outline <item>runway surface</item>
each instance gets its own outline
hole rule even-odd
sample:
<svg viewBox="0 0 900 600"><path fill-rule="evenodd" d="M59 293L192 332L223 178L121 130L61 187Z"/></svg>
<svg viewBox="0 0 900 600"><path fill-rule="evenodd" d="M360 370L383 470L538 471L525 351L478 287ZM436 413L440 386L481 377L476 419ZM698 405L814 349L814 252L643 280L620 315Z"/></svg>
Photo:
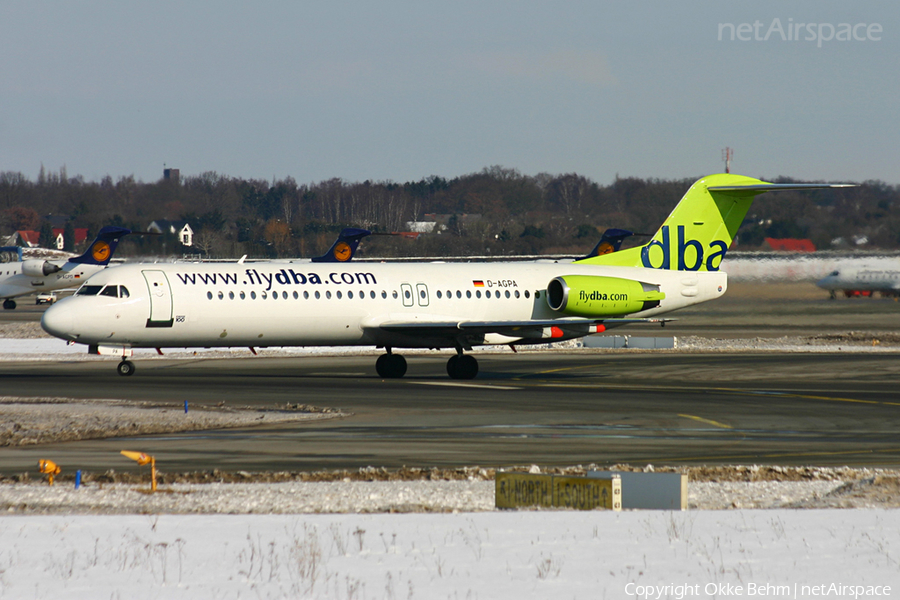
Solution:
<svg viewBox="0 0 900 600"><path fill-rule="evenodd" d="M409 373L403 380L381 380L374 373L374 356L160 360L136 360L138 373L129 379L115 375L114 362L51 361L38 363L0 362L0 395L49 396L165 401L181 407L183 402L271 407L288 403L338 407L354 414L348 418L315 423L5 448L0 449L0 474L31 472L39 458L52 458L93 471L134 469L133 463L118 454L124 448L155 454L163 470L304 470L385 466L636 464L791 464L900 466L900 353L641 353L625 352L511 354L479 356L481 374L471 382L450 381L445 372L446 353L409 357ZM827 294L808 283L764 284L736 283L722 300L672 314L678 321L663 329L625 328L615 331L637 335L699 335L714 338L739 338L824 335L854 331L900 336L900 303L885 299L827 300ZM45 308L22 302L16 311L0 311L0 322L37 321Z"/></svg>
<svg viewBox="0 0 900 600"><path fill-rule="evenodd" d="M104 398L200 403L273 407L287 402L339 407L354 414L348 418L322 422L0 449L0 473L9 474L32 470L39 458L51 458L92 471L133 469L133 463L118 454L123 448L154 454L162 470L300 470L400 466L630 464L738 464L900 465L900 396L896 391L900 365L898 354L719 354L554 353L481 355L481 375L471 382L449 381L444 370L447 355L410 356L407 378L383 381L374 374L374 356L167 360L144 361L133 378L116 376L113 362L3 363L0 367L4 395Z"/></svg>

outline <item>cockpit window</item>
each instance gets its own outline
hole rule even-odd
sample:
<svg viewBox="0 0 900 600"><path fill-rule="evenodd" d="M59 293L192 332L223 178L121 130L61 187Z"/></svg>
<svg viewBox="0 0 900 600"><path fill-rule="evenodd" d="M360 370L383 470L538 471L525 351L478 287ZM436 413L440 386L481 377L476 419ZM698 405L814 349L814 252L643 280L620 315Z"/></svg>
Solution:
<svg viewBox="0 0 900 600"><path fill-rule="evenodd" d="M111 285L104 286L96 285L83 285L76 293L76 295L84 295L89 296L98 295L116 298L126 298L130 297L129 292L125 286Z"/></svg>
<svg viewBox="0 0 900 600"><path fill-rule="evenodd" d="M832 272L831 271L830 276L839 276L839 271L836 270Z"/></svg>
<svg viewBox="0 0 900 600"><path fill-rule="evenodd" d="M76 293L76 295L81 295L90 296L97 295L101 290L103 286L95 285L83 285Z"/></svg>

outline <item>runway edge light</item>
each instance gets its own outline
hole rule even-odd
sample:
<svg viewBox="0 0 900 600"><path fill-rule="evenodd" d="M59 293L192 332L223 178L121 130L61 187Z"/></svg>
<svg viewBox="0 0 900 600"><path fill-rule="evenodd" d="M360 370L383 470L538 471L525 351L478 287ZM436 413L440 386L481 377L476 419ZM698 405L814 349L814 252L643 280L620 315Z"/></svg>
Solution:
<svg viewBox="0 0 900 600"><path fill-rule="evenodd" d="M47 474L48 476L49 485L52 486L54 482L54 476L61 474L61 467L52 461L44 459L40 459L38 464L39 470L42 474Z"/></svg>
<svg viewBox="0 0 900 600"><path fill-rule="evenodd" d="M155 462L155 457L141 452L129 451L124 450L119 453L137 462L139 466L144 466L149 463L151 466L151 491L156 492L157 488Z"/></svg>

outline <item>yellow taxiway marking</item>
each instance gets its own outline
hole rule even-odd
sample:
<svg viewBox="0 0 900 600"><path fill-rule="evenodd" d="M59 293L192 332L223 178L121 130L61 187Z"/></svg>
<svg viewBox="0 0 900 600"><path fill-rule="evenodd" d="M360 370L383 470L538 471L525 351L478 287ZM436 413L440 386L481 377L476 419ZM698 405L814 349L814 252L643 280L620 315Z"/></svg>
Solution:
<svg viewBox="0 0 900 600"><path fill-rule="evenodd" d="M782 392L772 392L745 390L740 390L728 388L712 388L717 390L728 391L734 393L740 393L757 396L766 396L786 398L794 398L840 402L868 404L895 404L895 403L837 397L832 397L813 395Z"/></svg>
<svg viewBox="0 0 900 600"><path fill-rule="evenodd" d="M527 386L591 389L614 390L643 391L712 392L722 392L737 395L774 398L790 398L810 400L891 406L900 406L898 402L867 400L839 397L833 397L777 391L752 390L735 388L715 387L707 387L691 385L684 386L670 385L633 385L614 383L556 383L543 380L522 381L518 378L513 378L512 380Z"/></svg>
<svg viewBox="0 0 900 600"><path fill-rule="evenodd" d="M730 460L772 458L804 457L846 455L877 454L892 454L900 452L900 448L891 448L882 450L876 449L853 451L808 452L786 453L753 454L687 457L678 457L666 458L666 460L676 461L719 460Z"/></svg>
<svg viewBox="0 0 900 600"><path fill-rule="evenodd" d="M732 426L709 419L704 418L697 416L685 414L678 414L679 417L688 418L700 422L715 426L716 427L727 429L733 429Z"/></svg>
<svg viewBox="0 0 900 600"><path fill-rule="evenodd" d="M451 382L437 382L415 381L409 381L410 384L423 385L470 388L494 390L520 390L520 387L494 385L488 384L475 384Z"/></svg>

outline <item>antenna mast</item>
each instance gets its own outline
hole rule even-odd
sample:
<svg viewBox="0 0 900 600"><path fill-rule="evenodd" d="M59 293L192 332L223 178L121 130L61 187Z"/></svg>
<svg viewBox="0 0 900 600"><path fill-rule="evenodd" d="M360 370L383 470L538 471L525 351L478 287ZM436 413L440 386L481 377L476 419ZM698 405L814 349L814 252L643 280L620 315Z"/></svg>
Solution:
<svg viewBox="0 0 900 600"><path fill-rule="evenodd" d="M722 150L722 158L725 163L725 173L730 173L730 167L731 161L733 157L733 151L730 147L726 147L726 148Z"/></svg>

